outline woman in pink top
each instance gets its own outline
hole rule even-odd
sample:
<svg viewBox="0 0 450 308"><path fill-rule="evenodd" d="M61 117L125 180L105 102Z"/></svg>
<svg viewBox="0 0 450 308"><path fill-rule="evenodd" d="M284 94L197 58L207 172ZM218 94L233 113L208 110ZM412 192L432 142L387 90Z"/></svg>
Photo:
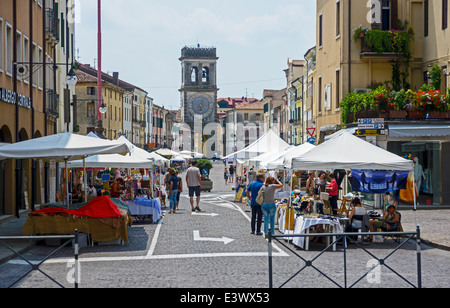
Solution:
<svg viewBox="0 0 450 308"><path fill-rule="evenodd" d="M330 173L329 176L331 178L331 182L327 187L330 198L330 204L334 215L337 215L338 209L337 201L339 192L337 182L333 173Z"/></svg>

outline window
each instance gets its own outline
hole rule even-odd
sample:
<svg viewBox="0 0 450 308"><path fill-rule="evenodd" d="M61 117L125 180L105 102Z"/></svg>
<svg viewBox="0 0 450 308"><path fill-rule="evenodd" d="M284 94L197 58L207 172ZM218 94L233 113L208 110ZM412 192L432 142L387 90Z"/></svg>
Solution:
<svg viewBox="0 0 450 308"><path fill-rule="evenodd" d="M336 96L335 94L336 100L336 109L340 108L340 70L336 70Z"/></svg>
<svg viewBox="0 0 450 308"><path fill-rule="evenodd" d="M32 48L32 62L36 63L38 62L37 47L36 43L34 42L33 41ZM32 78L32 86L35 87L37 86L35 74L30 74L30 78Z"/></svg>
<svg viewBox="0 0 450 308"><path fill-rule="evenodd" d="M318 84L319 97L318 98L318 112L321 112L322 110L322 77L319 77Z"/></svg>
<svg viewBox="0 0 450 308"><path fill-rule="evenodd" d="M28 37L27 38L24 34L23 39L23 62L25 63L29 63L30 61L30 45ZM29 83L29 80L27 79L24 80L25 83Z"/></svg>
<svg viewBox="0 0 450 308"><path fill-rule="evenodd" d="M2 73L4 69L4 35L3 20L4 19L0 18L0 73Z"/></svg>
<svg viewBox="0 0 450 308"><path fill-rule="evenodd" d="M244 113L244 121L248 121L249 119L249 114L248 113Z"/></svg>
<svg viewBox="0 0 450 308"><path fill-rule="evenodd" d="M94 87L87 87L87 95L92 95L92 96L96 95L96 88Z"/></svg>
<svg viewBox="0 0 450 308"><path fill-rule="evenodd" d="M319 48L322 47L323 39L323 15L319 15Z"/></svg>
<svg viewBox="0 0 450 308"><path fill-rule="evenodd" d="M16 33L16 62L22 62L23 56L23 54L22 33L18 31ZM21 75L19 74L17 74L17 79L21 80Z"/></svg>
<svg viewBox="0 0 450 308"><path fill-rule="evenodd" d="M6 42L5 46L6 54L6 62L5 67L6 65L6 71L7 75L12 76L13 64L13 39L12 26L7 23L6 24Z"/></svg>
<svg viewBox="0 0 450 308"><path fill-rule="evenodd" d="M391 29L391 1L389 0L383 0L382 3L382 30L384 30L386 31Z"/></svg>
<svg viewBox="0 0 450 308"><path fill-rule="evenodd" d="M443 30L447 29L448 25L448 0L442 0L442 28Z"/></svg>
<svg viewBox="0 0 450 308"><path fill-rule="evenodd" d="M42 90L43 88L43 83L44 85L43 78L43 70L45 69L44 67L40 67L38 70L38 75L37 73L38 79L38 89ZM39 45L38 47L38 61L39 63L43 63L43 50Z"/></svg>
<svg viewBox="0 0 450 308"><path fill-rule="evenodd" d="M95 117L95 103L93 102L89 102L91 103L87 103L87 116L88 118L92 118Z"/></svg>
<svg viewBox="0 0 450 308"><path fill-rule="evenodd" d="M340 36L340 1L337 1L336 4L336 37Z"/></svg>

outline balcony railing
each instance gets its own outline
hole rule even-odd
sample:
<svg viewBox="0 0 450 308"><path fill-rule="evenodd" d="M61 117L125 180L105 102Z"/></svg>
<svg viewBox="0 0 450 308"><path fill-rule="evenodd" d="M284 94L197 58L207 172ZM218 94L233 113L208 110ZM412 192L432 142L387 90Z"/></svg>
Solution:
<svg viewBox="0 0 450 308"><path fill-rule="evenodd" d="M46 95L46 111L49 115L54 117L59 118L59 96L54 90L48 89L47 88Z"/></svg>
<svg viewBox="0 0 450 308"><path fill-rule="evenodd" d="M57 15L57 12L52 8L47 8L45 14L45 30L46 38L50 43L55 44L59 43L60 36L59 29L59 25L60 21Z"/></svg>

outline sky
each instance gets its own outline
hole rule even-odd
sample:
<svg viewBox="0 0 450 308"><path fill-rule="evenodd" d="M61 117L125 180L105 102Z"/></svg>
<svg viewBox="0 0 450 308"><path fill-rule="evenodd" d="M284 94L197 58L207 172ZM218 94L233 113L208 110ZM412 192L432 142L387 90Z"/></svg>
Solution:
<svg viewBox="0 0 450 308"><path fill-rule="evenodd" d="M119 71L119 78L147 91L157 105L173 110L180 108L181 64L179 60L182 47L200 45L206 47L216 47L219 59L217 65L218 97L240 97L244 96L262 99L264 89L283 89L286 85L284 70L287 66L288 58L303 59L306 51L315 45L315 24L316 1L311 0L131 0L102 0L102 71L111 73ZM82 63L94 66L97 56L97 0L78 0L76 31L76 59Z"/></svg>

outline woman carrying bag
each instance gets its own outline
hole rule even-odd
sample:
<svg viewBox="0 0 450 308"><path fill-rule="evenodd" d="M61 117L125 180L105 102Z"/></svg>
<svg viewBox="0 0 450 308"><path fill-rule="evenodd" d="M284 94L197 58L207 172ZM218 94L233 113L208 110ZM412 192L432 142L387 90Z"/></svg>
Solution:
<svg viewBox="0 0 450 308"><path fill-rule="evenodd" d="M271 234L274 234L275 224L276 205L274 199L276 189L281 189L283 186L283 184L279 182L279 180L273 177L269 177L266 181L264 186L260 190L256 201L258 203L262 202L262 209L264 217L264 229L265 237L268 238L269 230L269 220L270 222L270 229ZM277 184L274 184L276 180Z"/></svg>

